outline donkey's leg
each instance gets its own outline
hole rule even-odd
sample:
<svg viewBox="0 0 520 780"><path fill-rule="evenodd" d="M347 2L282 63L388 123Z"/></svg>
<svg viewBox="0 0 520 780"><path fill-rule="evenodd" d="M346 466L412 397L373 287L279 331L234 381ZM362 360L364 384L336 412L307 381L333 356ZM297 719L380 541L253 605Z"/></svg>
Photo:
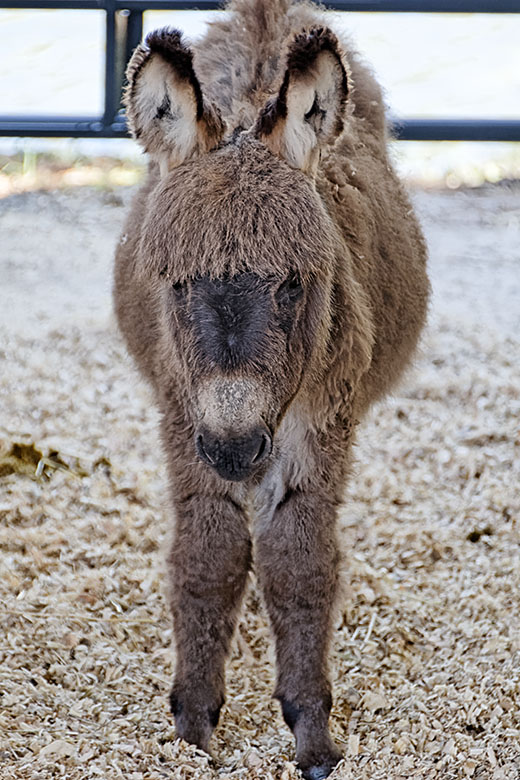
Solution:
<svg viewBox="0 0 520 780"><path fill-rule="evenodd" d="M315 780L327 777L342 755L329 736L328 720L332 702L327 669L327 654L331 630L332 610L337 589L339 557L335 533L336 503L325 495L290 491L275 511L272 521L261 528L257 538L258 573L275 636L278 668L278 676L275 696L280 700L285 720L295 735L297 760L305 778Z"/></svg>
<svg viewBox="0 0 520 780"><path fill-rule="evenodd" d="M176 503L176 531L169 559L172 581L171 596L176 652L176 673L170 700L178 735L206 750L212 731L217 724L225 690L225 662L251 560L251 542L245 516L235 503L225 497L211 496L191 496L181 503Z"/></svg>

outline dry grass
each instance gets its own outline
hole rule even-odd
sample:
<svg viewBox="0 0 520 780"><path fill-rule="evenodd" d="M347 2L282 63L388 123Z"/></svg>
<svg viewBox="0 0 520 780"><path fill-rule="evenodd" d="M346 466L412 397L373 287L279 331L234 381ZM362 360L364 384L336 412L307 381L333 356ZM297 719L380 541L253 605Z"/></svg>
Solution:
<svg viewBox="0 0 520 780"><path fill-rule="evenodd" d="M67 156L32 152L28 149L23 153L7 155L0 155L0 198L41 189L64 189L80 186L92 186L104 189L135 184L142 175L143 165L136 162L120 160L108 157L93 158L81 156L72 146Z"/></svg>
<svg viewBox="0 0 520 780"><path fill-rule="evenodd" d="M69 192L13 196L1 202L3 307L1 312L0 541L2 551L1 596L0 777L32 780L56 777L70 778L289 780L296 778L291 737L270 697L273 683L272 655L264 609L252 584L229 663L227 704L213 742L215 761L176 740L166 700L172 674L171 629L163 594L163 543L169 520L162 511L164 480L150 397L129 366L109 312L111 256L129 193ZM333 655L335 698L333 729L347 756L333 777L372 780L476 778L480 780L517 780L520 776L520 432L519 188L416 195L432 248L432 273L436 293L430 326L416 368L393 399L378 407L360 432L357 465L342 518L346 591L335 635Z"/></svg>

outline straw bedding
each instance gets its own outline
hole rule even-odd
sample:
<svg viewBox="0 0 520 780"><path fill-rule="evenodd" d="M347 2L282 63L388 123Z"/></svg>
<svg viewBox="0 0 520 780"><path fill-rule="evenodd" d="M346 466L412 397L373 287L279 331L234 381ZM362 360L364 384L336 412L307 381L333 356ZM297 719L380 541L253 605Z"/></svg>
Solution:
<svg viewBox="0 0 520 780"><path fill-rule="evenodd" d="M2 255L0 464L1 620L0 657L0 777L32 780L48 778L290 780L297 777L291 738L271 697L273 682L272 650L264 611L253 578L228 666L228 698L213 743L213 759L176 740L166 698L172 675L171 627L164 595L164 546L169 522L164 507L165 480L156 433L156 416L147 389L139 383L118 337L110 311L110 261L130 192L83 190L16 195L1 201ZM520 226L518 185L465 192L415 193L428 237L435 294L429 326L415 366L393 398L378 406L359 431L357 463L341 519L345 590L338 612L332 656L334 686L333 731L346 756L333 777L366 780L473 778L477 780L517 780L520 776L520 415Z"/></svg>

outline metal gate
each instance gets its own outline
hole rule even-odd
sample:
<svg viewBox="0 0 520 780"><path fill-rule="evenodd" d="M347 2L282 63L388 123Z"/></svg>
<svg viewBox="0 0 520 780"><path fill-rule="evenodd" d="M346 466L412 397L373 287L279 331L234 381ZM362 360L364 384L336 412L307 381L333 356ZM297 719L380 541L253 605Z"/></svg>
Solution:
<svg viewBox="0 0 520 780"><path fill-rule="evenodd" d="M128 134L120 102L126 64L132 51L141 40L143 25L143 12L154 10L214 10L222 6L217 0L97 0L0 0L0 8L19 9L58 9L103 10L106 14L106 44L104 113L100 116L0 116L0 136L75 137L104 138L121 137ZM393 132L396 137L406 140L463 140L520 141L520 120L454 119L399 119L393 120ZM341 11L416 12L453 13L520 13L520 0L334 0L326 3L328 8Z"/></svg>

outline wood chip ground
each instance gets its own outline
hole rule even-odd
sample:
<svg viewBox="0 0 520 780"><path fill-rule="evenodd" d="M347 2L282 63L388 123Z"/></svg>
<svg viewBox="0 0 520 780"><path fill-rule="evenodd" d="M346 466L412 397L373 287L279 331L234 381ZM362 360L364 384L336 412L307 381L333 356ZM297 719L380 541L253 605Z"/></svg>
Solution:
<svg viewBox="0 0 520 780"><path fill-rule="evenodd" d="M108 192L88 189L29 193L0 200L2 304L0 314L0 566L0 777L21 780L115 778L130 780L291 780L297 777L292 740L272 699L273 656L265 614L253 578L228 666L228 698L212 745L213 759L176 740L166 700L172 676L171 627L164 595L165 482L151 397L136 376L117 333L110 308L111 259L131 192L125 189ZM331 652L335 697L331 727L346 756L334 775L335 780L463 780L520 780L520 185L461 192L418 192L414 195L429 241L434 292L430 323L414 368L392 398L377 407L359 430L356 467L341 517L345 583Z"/></svg>

